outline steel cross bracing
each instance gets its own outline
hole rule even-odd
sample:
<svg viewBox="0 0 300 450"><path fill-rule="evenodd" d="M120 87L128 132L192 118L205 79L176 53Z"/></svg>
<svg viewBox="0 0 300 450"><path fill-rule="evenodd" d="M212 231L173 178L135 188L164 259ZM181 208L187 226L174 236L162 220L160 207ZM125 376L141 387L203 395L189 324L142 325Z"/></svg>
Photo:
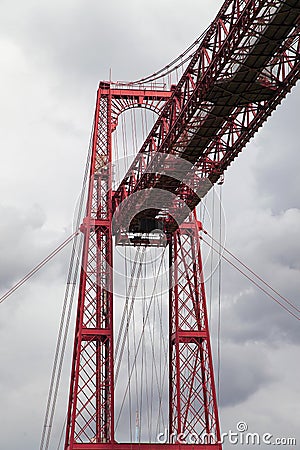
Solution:
<svg viewBox="0 0 300 450"><path fill-rule="evenodd" d="M114 371L113 348L113 301L112 276L113 264L112 241L112 218L113 214L112 199L112 133L117 123L117 114L113 116L112 111L134 107L138 104L152 109L156 108L169 97L170 93L162 91L153 91L146 93L129 88L120 99L119 88L113 89L105 83L101 83L97 95L92 148L90 175L86 216L81 227L84 236L84 240L71 380L65 448L71 450L78 449L127 448L127 444L116 444L114 437ZM169 238L170 250L170 329L170 413L170 435L176 436L183 427L189 432L193 430L201 436L207 432L209 442L198 447L220 449L219 439L220 435L211 358L200 250L197 223L192 222ZM188 256L191 243L193 245L192 258ZM186 284L185 272L190 279ZM194 276L195 267L199 275Z"/></svg>
<svg viewBox="0 0 300 450"><path fill-rule="evenodd" d="M89 187L86 215L80 230L84 233L84 239L71 379L65 448L69 450L82 449L113 449L126 450L129 444L116 442L114 436L114 367L113 344L113 281L112 222L113 216L112 197L112 131L115 123L111 113L119 95L118 90L108 89L106 83L101 83L98 90L94 126ZM181 433L196 433L204 442L193 446L204 450L210 448L221 449L219 424L211 354L197 220L189 220L178 231L168 236L170 273L169 306L170 321L169 326L169 444L130 444L131 449L135 446L167 448L182 448L183 444L176 442ZM150 102L152 108L154 102L165 101L168 96L165 92L153 92L153 97L144 97L144 102ZM129 98L133 98L131 90Z"/></svg>
<svg viewBox="0 0 300 450"><path fill-rule="evenodd" d="M142 89L129 89L121 93L117 85L114 91L108 83L100 83L97 95L94 125L86 216L81 227L84 238L74 347L66 435L66 449L75 449L77 444L92 443L114 442L114 406L113 325L113 289L112 271L113 263L112 240L112 138L112 132L116 128L118 115L126 109L136 107L144 107L155 110L170 96L169 92L152 90L147 92Z"/></svg>
<svg viewBox="0 0 300 450"><path fill-rule="evenodd" d="M201 225L196 221L188 220L173 234L169 247L170 283L170 296L169 300L170 310L169 338L170 352L169 387L170 391L169 424L170 436L177 436L181 434L197 436L201 442L215 446L220 440L220 434L214 377L210 344L209 332L200 244L199 231Z"/></svg>
<svg viewBox="0 0 300 450"><path fill-rule="evenodd" d="M140 448L181 449L184 445L171 438L181 432L211 435L211 442L189 446L201 449L220 449L218 415L209 338L197 221L190 221L190 213L212 184L216 182L228 166L299 78L299 0L247 1L226 1L207 33L178 84L167 91L162 88L106 83L100 83L97 95L86 215L81 228L84 239L71 379L65 450L86 449L95 450ZM123 245L151 245L150 240L139 238L153 226L166 233L167 238L162 245L169 245L170 283L169 307L170 311L169 336L169 426L170 442L166 444L116 443L114 433L113 287L113 232ZM116 129L119 116L126 108L145 107L160 113L158 119L127 174L116 191L112 191L112 133ZM151 195L155 188L168 193L159 206L153 205ZM126 233L138 234L138 240L125 238ZM129 223L122 204L131 214ZM143 192L138 198L132 194Z"/></svg>
<svg viewBox="0 0 300 450"><path fill-rule="evenodd" d="M230 0L225 2L215 20L212 24L178 84L173 87L172 96L162 110L158 119L114 196L115 222L114 233L118 233L127 221L127 210L139 212L138 218L155 219L161 212L158 207L150 208L147 203L152 188L167 190L174 196L168 196L163 207L163 229L173 232L211 187L221 176L233 160L289 91L299 78L299 16L300 0ZM125 198L144 189L141 202L137 205L135 196L124 204L126 208L121 207ZM180 212L181 204L188 206ZM190 162L184 167L183 160Z"/></svg>

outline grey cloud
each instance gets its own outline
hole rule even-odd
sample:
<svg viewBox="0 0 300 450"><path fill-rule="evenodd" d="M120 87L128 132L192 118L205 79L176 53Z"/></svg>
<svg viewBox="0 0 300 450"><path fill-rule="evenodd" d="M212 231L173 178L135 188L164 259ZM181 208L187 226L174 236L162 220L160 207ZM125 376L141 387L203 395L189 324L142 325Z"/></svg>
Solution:
<svg viewBox="0 0 300 450"><path fill-rule="evenodd" d="M240 345L236 343L226 344L222 348L221 374L220 381L220 403L221 407L230 407L245 402L248 398L266 385L270 384L274 379L274 375L269 369L268 359L265 353L258 344L246 345Z"/></svg>
<svg viewBox="0 0 300 450"><path fill-rule="evenodd" d="M196 2L190 1L190 7L199 10L198 14L184 16L179 2L160 2L156 0L147 5L135 0L126 3L118 1L111 5L94 1L87 6L86 2L79 0L75 2L54 2L50 3L32 1L25 4L20 3L17 11L7 2L4 11L5 20L2 31L10 34L14 40L19 41L30 59L40 66L52 67L53 70L59 71L61 77L68 83L72 83L74 79L92 80L95 85L99 79L108 78L110 68L113 68L113 78L130 80L142 77L168 63L168 58L176 57L179 51L184 51L184 45L189 45L192 40L197 37L213 18L220 5L219 1L205 2L209 8L199 7ZM193 22L195 32L186 38L187 28L182 26L182 20ZM170 8L174 13L170 19ZM157 52L158 47L161 51Z"/></svg>
<svg viewBox="0 0 300 450"><path fill-rule="evenodd" d="M45 227L46 221L45 213L39 205L35 205L23 210L14 207L0 206L0 215L1 217L0 230L1 235L6 237L0 241L0 264L1 268L0 279L0 283L1 293L3 294L24 276L53 250L67 237L66 233L57 233L50 230ZM39 275L46 280L54 276L61 276L65 277L66 270L65 269L68 256L66 252L59 254L56 258L55 265L50 265L48 273L41 271Z"/></svg>
<svg viewBox="0 0 300 450"><path fill-rule="evenodd" d="M293 209L279 215L274 215L269 211L261 211L257 209L255 213L255 219L252 223L252 215L247 213L243 220L240 216L233 225L234 234L230 236L226 246L231 250L244 262L270 285L293 303L299 306L298 296L299 288L299 241L298 237L300 224L300 215L299 210ZM267 340L270 344L284 340L299 342L300 334L297 320L290 316L265 294L224 261L223 284L224 322L225 338L229 335L232 339L245 340ZM275 295L278 300L290 309L289 305ZM243 227L243 222L251 224ZM254 276L248 273L252 279ZM243 229L243 233L238 231Z"/></svg>
<svg viewBox="0 0 300 450"><path fill-rule="evenodd" d="M262 201L266 207L271 207L274 213L279 213L285 209L300 208L300 188L299 184L300 162L300 147L298 137L299 111L300 87L298 84L292 91L280 107L282 111L276 111L263 131L257 138L257 144L259 148L258 157L254 168L256 175L256 188L260 195ZM280 131L274 140L273 135L273 127ZM283 120L283 114L288 115L289 120Z"/></svg>
<svg viewBox="0 0 300 450"><path fill-rule="evenodd" d="M229 304L225 307L222 315L223 331L223 339L228 339L233 342L238 342L242 344L246 342L258 342L267 343L271 346L277 346L284 342L299 342L300 338L299 326L296 319L290 316L271 300L263 294L259 293L253 289L239 291L239 298Z"/></svg>

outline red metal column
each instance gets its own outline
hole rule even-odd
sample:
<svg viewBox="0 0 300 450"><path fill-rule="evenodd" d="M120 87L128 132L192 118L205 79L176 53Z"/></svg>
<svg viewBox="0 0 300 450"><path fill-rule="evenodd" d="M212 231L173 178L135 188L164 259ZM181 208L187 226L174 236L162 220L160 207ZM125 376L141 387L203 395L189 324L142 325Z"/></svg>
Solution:
<svg viewBox="0 0 300 450"><path fill-rule="evenodd" d="M189 443L215 445L220 441L220 434L210 341L208 323L198 224L190 219L182 225L172 236L170 247L170 384L170 443L181 442L183 438ZM218 449L222 448L220 443Z"/></svg>
<svg viewBox="0 0 300 450"><path fill-rule="evenodd" d="M77 314L65 448L67 450L125 448L127 444L119 444L114 441L114 382L113 351L113 293L112 271L113 261L111 224L113 211L111 162L112 156L111 141L112 127L116 121L112 114L115 97L120 94L105 83L101 83L98 91L94 125L90 177L86 215L82 227L84 242ZM175 447L182 444L182 436L197 436L198 440L194 443L203 449L213 448L222 449L218 442L220 436L209 337L198 230L197 225L190 221L185 223L173 236L170 245L171 281L170 296L170 430L170 445L177 440Z"/></svg>
<svg viewBox="0 0 300 450"><path fill-rule="evenodd" d="M112 274L113 262L112 229L113 202L112 195L112 132L116 128L119 116L125 109L142 106L158 112L161 106L172 94L167 91L140 90L116 87L113 88L111 83L101 82L98 89L94 124L89 186L86 213L81 229L84 234L84 238L74 345L66 433L65 450L86 449L96 449L103 446L109 449L116 445L114 441L114 372L113 349L113 280Z"/></svg>
<svg viewBox="0 0 300 450"><path fill-rule="evenodd" d="M113 395L114 391L113 368L113 334L112 255L112 238L111 229L112 207L111 141L111 96L106 86L101 85L98 90L94 126L92 154L86 216L82 226L84 241L74 348L65 449L86 448L87 443L92 446L101 443L112 443L114 439L114 404ZM105 94L102 88L106 88Z"/></svg>

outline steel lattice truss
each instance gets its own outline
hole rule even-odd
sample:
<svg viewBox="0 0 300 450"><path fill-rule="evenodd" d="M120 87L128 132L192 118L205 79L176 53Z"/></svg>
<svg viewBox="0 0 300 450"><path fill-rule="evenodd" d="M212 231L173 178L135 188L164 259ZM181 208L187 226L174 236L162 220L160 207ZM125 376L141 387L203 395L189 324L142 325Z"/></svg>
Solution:
<svg viewBox="0 0 300 450"><path fill-rule="evenodd" d="M170 281L170 298L171 312L170 335L170 352L171 356L170 365L170 434L176 436L181 433L197 436L202 444L216 444L220 441L220 437L210 343L204 283L203 276L199 232L197 223L187 221L173 234L169 249L170 253L169 261L171 270Z"/></svg>
<svg viewBox="0 0 300 450"><path fill-rule="evenodd" d="M299 16L300 0L227 0L198 47L178 84L169 90L135 85L117 85L101 82L97 94L86 216L81 227L84 237L68 414L65 450L114 450L130 450L134 447L165 450L180 449L183 445L171 437L183 433L212 436L210 442L192 445L200 449L221 449L217 407L206 308L197 222L191 222L191 212L277 106L299 78ZM116 443L114 433L113 285L113 232L117 237L117 243L125 245L169 245L170 282L169 299L170 320L169 327L169 440L168 444ZM118 117L127 108L145 107L160 113L158 119L117 190L112 191L112 134L118 124ZM163 242L143 237L151 227L160 229L168 237ZM159 204L153 196L154 191L161 193Z"/></svg>
<svg viewBox="0 0 300 450"><path fill-rule="evenodd" d="M177 197L171 202L166 202L164 208L169 210L170 216L165 219L165 229L171 231L175 230L189 213L185 211L180 219L172 220L172 215L182 200L192 210L205 194L212 184L216 182L234 159L290 90L299 78L299 51L300 47L299 28L300 0L275 1L271 0L235 1L226 1L193 57L182 78L172 92L172 96L163 109L157 121L114 196L115 208L120 208L118 222L121 228L123 221L122 201L130 195L139 191L152 188L168 190ZM190 162L191 168L186 171L184 179L174 179L166 169L169 155L172 155L172 171L182 172L182 159ZM159 209L150 210L145 207L144 217L151 218L157 216ZM209 181L203 191L203 179ZM130 208L136 208L134 196ZM148 195L146 191L143 197L146 205ZM191 189L191 179L195 183ZM176 167L175 158L179 159ZM142 206L138 205L140 211Z"/></svg>
<svg viewBox="0 0 300 450"><path fill-rule="evenodd" d="M84 238L76 328L71 384L67 429L67 438L70 442L70 448L75 448L72 443L97 442L102 442L109 439L112 434L113 420L113 365L112 342L112 243L111 229L110 225L112 212L111 207L111 176L109 162L110 133L108 132L111 128L110 101L109 97L98 94L96 110L91 167L93 175L90 181L87 208L87 215L82 227ZM97 229L94 224L96 220L102 223ZM102 171L102 166L106 164L106 171Z"/></svg>

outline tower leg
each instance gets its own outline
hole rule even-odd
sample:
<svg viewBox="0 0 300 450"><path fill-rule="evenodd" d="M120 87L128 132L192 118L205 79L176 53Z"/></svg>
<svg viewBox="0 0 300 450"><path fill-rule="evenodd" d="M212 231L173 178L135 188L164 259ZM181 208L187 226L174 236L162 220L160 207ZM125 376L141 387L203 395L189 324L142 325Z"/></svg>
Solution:
<svg viewBox="0 0 300 450"><path fill-rule="evenodd" d="M169 260L170 264L170 289L169 293L170 315L169 337L170 343L170 426L170 443L184 440L188 443L215 445L220 441L220 434L210 341L202 263L198 222L190 220L186 222L172 235Z"/></svg>
<svg viewBox="0 0 300 450"><path fill-rule="evenodd" d="M113 395L114 391L113 370L113 314L112 269L113 264L111 224L112 208L111 161L111 98L108 92L104 96L100 87L98 91L94 125L92 153L86 217L81 228L84 235L84 241L80 282L70 391L65 448L69 450L85 448L87 444L92 448L99 444L108 444L114 442L114 404Z"/></svg>
<svg viewBox="0 0 300 450"><path fill-rule="evenodd" d="M114 439L114 373L113 350L113 287L112 272L113 262L112 239L112 176L111 169L112 99L109 86L100 86L97 96L92 148L91 164L86 216L81 227L84 237L74 346L66 433L65 450L131 450L135 447L154 450L181 450L182 439L189 438L203 450L214 449L221 450L220 437L209 334L199 235L197 222L186 222L173 234L169 246L170 250L170 335L169 348L170 352L169 383L170 394L169 417L169 444L150 444L116 443Z"/></svg>

